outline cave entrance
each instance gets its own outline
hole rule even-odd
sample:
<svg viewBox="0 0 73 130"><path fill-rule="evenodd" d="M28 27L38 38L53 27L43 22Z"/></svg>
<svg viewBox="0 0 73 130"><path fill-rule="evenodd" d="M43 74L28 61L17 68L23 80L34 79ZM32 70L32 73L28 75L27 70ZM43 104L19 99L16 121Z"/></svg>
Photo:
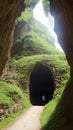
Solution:
<svg viewBox="0 0 73 130"><path fill-rule="evenodd" d="M29 91L30 101L32 105L44 105L48 103L53 97L54 89L55 89L54 78L52 73L48 67L40 63L39 63L37 64L36 64L32 72L31 73L29 81Z"/></svg>

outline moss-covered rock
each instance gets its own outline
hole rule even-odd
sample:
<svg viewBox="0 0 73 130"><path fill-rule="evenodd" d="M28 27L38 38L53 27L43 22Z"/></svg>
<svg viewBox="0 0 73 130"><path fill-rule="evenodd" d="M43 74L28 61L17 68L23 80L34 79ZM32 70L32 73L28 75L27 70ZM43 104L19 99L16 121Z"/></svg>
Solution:
<svg viewBox="0 0 73 130"><path fill-rule="evenodd" d="M5 73L2 79L8 81L6 82L11 82L11 83L19 85L22 89L23 87L23 90L27 91L28 86L29 82L30 74L33 69L36 63L37 64L38 62L42 62L40 63L44 64L50 68L54 76L57 89L57 90L54 95L54 96L58 98L58 97L62 91L62 88L63 86L66 82L69 76L69 72L68 74L69 68L66 61L65 62L65 58L64 54L53 54L55 55L51 54L53 55L38 55L26 56L16 60L15 58L12 59L8 65L9 70L8 68L6 73L5 71ZM9 80L8 76L9 77L9 73L11 76L12 73L13 77ZM61 90L59 91L58 92L58 88L60 88L61 86ZM11 71L11 74L10 73Z"/></svg>
<svg viewBox="0 0 73 130"><path fill-rule="evenodd" d="M18 59L23 56L26 56L40 54L51 54L51 51L54 55L55 54L59 52L54 48L54 39L50 34L47 28L39 22L33 18L33 9L30 5L30 7L26 7L24 11L22 12L20 17L18 17L16 21L15 36L14 44L12 48L11 56L14 57L16 57Z"/></svg>
<svg viewBox="0 0 73 130"><path fill-rule="evenodd" d="M16 114L16 113L21 111L24 110L30 106L30 104L27 98L26 94L24 94L22 90L18 87L16 85L12 85L12 84L1 81L0 82L0 128L6 124L4 124L2 123L6 121L4 120L8 120L9 123L9 119L8 118L10 117L12 121L13 119L11 117L12 114Z"/></svg>

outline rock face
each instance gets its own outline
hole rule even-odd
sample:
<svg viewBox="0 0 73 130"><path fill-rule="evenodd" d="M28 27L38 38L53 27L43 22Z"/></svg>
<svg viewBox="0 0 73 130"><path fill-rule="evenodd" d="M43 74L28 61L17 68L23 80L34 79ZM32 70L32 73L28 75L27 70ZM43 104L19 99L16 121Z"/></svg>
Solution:
<svg viewBox="0 0 73 130"><path fill-rule="evenodd" d="M64 51L66 55L66 57L71 69L70 74L70 80L67 84L66 88L63 95L63 100L64 104L61 104L65 106L65 115L67 120L66 121L66 122L61 129L62 130L69 130L73 129L73 123L72 125L73 115L73 102L72 104L73 100L73 77L72 79L73 75L73 0L50 0L51 4L50 2L51 12L55 19L55 32L57 33L58 39L59 42L64 50Z"/></svg>
<svg viewBox="0 0 73 130"><path fill-rule="evenodd" d="M73 0L63 0L65 1L61 0L57 1L59 0L50 0L51 4L50 2L51 12L55 19L55 31L57 34L59 42L64 50L66 54L68 62L69 62L70 66L72 66L73 68L73 61L72 63L73 59Z"/></svg>
<svg viewBox="0 0 73 130"><path fill-rule="evenodd" d="M0 3L0 75L2 74L2 70L4 69L7 59L8 61L11 46L12 44L13 38L14 28L15 20L18 10L20 7L22 3L22 0L12 0L14 1L10 0L4 0L4 2L1 0Z"/></svg>
<svg viewBox="0 0 73 130"><path fill-rule="evenodd" d="M24 109L23 108L22 100L20 100L22 99L18 100L16 104L15 104L10 107L2 105L4 104L1 105L0 103L0 121L3 121L6 117L7 119L8 114L13 114L20 110Z"/></svg>

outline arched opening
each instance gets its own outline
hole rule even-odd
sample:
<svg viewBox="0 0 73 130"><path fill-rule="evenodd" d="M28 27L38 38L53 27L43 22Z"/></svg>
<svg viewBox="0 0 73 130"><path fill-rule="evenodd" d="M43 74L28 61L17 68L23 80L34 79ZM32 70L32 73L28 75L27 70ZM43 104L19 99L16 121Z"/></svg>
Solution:
<svg viewBox="0 0 73 130"><path fill-rule="evenodd" d="M36 64L32 72L31 73L29 83L29 91L30 101L32 105L44 105L50 101L53 97L53 95L55 87L54 78L52 73L48 67L40 63L39 63L37 64Z"/></svg>

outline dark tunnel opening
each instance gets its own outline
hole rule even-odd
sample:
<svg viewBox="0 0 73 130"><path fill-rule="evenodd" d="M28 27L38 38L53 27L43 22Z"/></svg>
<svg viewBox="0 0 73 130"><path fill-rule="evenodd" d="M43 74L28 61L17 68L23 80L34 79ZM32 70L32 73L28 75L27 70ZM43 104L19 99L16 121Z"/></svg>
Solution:
<svg viewBox="0 0 73 130"><path fill-rule="evenodd" d="M48 67L43 65L44 64L39 63L37 64L36 64L32 72L31 73L29 83L29 91L30 101L32 105L44 105L48 103L53 97L54 90L55 88L54 77L52 73Z"/></svg>

